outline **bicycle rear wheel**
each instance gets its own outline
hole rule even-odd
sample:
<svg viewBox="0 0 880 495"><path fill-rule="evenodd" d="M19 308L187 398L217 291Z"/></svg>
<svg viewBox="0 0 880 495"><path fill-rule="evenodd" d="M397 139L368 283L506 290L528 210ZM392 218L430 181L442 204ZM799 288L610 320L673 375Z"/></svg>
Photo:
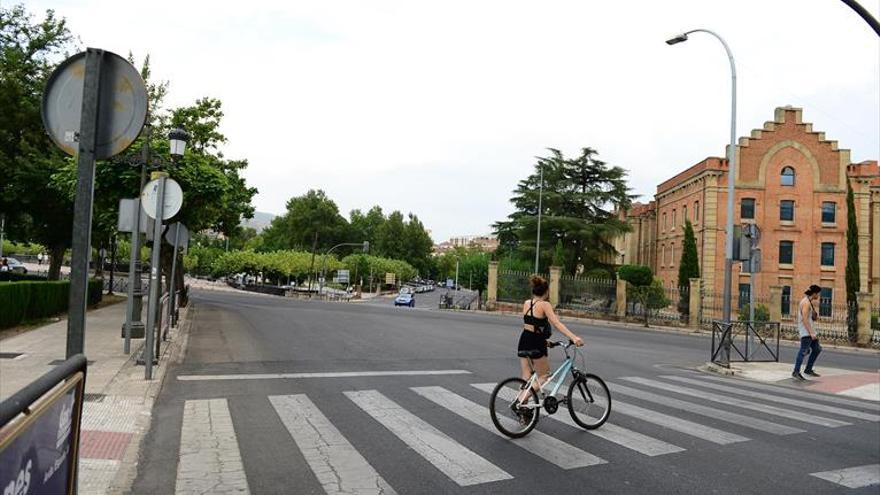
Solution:
<svg viewBox="0 0 880 495"><path fill-rule="evenodd" d="M532 388L528 391L524 401L520 401L519 399L527 385L526 381L520 378L509 378L499 383L492 392L490 400L490 413L492 421L497 429L503 434L512 438L519 438L525 436L536 426L539 416L539 399L537 394Z"/></svg>
<svg viewBox="0 0 880 495"><path fill-rule="evenodd" d="M571 417L577 424L586 429L595 429L601 426L608 419L611 409L611 399L609 390L601 378L592 374L579 374L571 384L567 394L567 403Z"/></svg>

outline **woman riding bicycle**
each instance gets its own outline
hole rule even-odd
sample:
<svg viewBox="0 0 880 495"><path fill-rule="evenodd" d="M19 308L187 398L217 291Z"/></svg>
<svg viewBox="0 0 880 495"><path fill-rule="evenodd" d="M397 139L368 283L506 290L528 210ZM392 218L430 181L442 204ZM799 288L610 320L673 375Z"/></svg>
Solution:
<svg viewBox="0 0 880 495"><path fill-rule="evenodd" d="M552 306L547 300L549 289L548 281L536 275L530 279L532 296L533 297L523 303L523 312L524 328L519 340L518 351L539 351L540 357L531 359L542 384L549 378L550 370L547 348L547 341L551 335L551 325L564 334L579 347L583 345L584 341L568 329L559 319ZM528 380L532 374L528 358L520 358L523 379Z"/></svg>

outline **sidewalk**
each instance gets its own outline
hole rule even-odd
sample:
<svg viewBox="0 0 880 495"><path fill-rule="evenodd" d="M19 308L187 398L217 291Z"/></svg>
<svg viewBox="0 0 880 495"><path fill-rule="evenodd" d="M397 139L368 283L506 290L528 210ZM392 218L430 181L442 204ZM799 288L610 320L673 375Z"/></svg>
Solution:
<svg viewBox="0 0 880 495"><path fill-rule="evenodd" d="M186 317L186 309L181 310L179 328L169 330L169 341L164 343L159 365L153 367L153 380L144 380L144 367L136 365L135 361L143 345L144 339L133 339L131 355L124 355L121 328L124 319L126 304L122 302L87 313L85 352L88 362L80 451L79 478L79 494L124 493L136 475L139 444L149 428L153 403L159 391L169 364L182 358L188 334L189 321ZM0 360L0 399L6 398L51 369L54 361L65 359L67 322L65 317L59 321L0 341L0 353L21 354L15 357Z"/></svg>
<svg viewBox="0 0 880 495"><path fill-rule="evenodd" d="M792 363L762 362L751 362L749 363L731 363L730 370L708 362L701 370L716 373L736 376L754 381L803 389L811 391L847 396L870 401L880 402L880 371L874 372L861 372L836 368L831 368L817 365L816 371L822 375L818 378L808 377L806 382L795 381L791 376L792 370Z"/></svg>

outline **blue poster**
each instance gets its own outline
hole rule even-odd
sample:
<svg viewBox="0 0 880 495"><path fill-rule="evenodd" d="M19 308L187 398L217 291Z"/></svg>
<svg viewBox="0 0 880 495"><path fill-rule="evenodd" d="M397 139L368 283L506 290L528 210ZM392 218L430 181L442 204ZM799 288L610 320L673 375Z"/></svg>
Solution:
<svg viewBox="0 0 880 495"><path fill-rule="evenodd" d="M8 438L0 438L0 494L5 495L58 494L69 493L71 479L75 460L75 444L78 427L75 423L77 418L76 401L78 387L73 386L63 393L51 404L34 412L35 417L18 420L26 422L19 431L13 426L9 432L4 432Z"/></svg>

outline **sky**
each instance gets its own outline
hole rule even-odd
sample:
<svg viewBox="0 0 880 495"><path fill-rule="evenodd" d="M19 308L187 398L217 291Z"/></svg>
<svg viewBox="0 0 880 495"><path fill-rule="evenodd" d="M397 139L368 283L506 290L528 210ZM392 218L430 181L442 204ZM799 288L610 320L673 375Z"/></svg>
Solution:
<svg viewBox="0 0 880 495"><path fill-rule="evenodd" d="M880 158L880 41L867 24L842 2L836 0L498 1L279 0L211 1L26 0L27 9L39 16L47 8L66 18L83 45L141 57L149 53L155 78L171 81L166 106L186 105L206 95L223 101L226 157L249 159L246 180L260 191L253 201L258 210L281 215L289 198L322 188L344 213L374 206L417 214L437 243L453 236L490 233L492 224L512 213L511 192L551 147L575 156L583 146L596 149L602 161L628 169L632 192L650 201L659 183L708 156L724 156L730 126L730 71L722 45L709 35L696 33L685 43L668 47L663 41L683 31L704 27L722 35L735 55L737 75L737 136L744 136L773 118L774 108L786 105L802 107L804 120L851 152L853 162ZM880 17L880 0L859 0L876 17Z"/></svg>

